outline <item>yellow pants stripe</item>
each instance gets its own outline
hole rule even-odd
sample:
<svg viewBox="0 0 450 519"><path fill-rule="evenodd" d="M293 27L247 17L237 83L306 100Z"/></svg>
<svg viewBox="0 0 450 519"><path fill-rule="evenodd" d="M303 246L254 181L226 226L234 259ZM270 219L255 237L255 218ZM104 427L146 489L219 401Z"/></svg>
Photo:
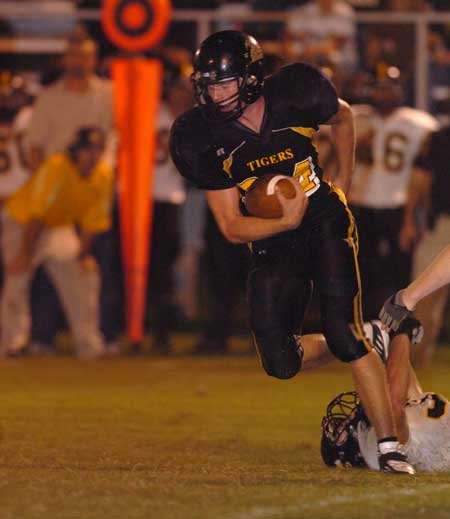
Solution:
<svg viewBox="0 0 450 519"><path fill-rule="evenodd" d="M364 334L363 325L362 300L362 295L361 280L358 259L358 250L359 248L357 230L353 215L348 206L345 194L331 183L327 182L330 186L333 192L336 193L340 200L343 204L347 213L349 220L349 226L347 230L347 241L351 247L353 252L356 277L357 279L357 292L353 300L354 327L358 335L358 339L362 341L367 350L371 351L373 347Z"/></svg>

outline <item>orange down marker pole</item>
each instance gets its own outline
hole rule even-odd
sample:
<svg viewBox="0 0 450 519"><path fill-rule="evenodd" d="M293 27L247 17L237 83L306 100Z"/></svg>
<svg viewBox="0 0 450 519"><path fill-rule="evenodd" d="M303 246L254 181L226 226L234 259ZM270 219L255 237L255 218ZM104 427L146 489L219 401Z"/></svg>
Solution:
<svg viewBox="0 0 450 519"><path fill-rule="evenodd" d="M119 180L119 203L123 261L124 269L127 330L130 340L135 343L139 342L143 339L148 267L150 257L149 244L151 230L153 169L156 152L156 137L162 81L162 67L159 61L136 57L137 52L147 50L160 41L167 29L171 12L169 0L105 0L103 4L102 23L105 32L111 41L121 48L135 54L114 61L112 70L114 79L116 124L119 132L119 156L118 160Z"/></svg>
<svg viewBox="0 0 450 519"><path fill-rule="evenodd" d="M128 334L133 343L142 340L145 309L148 265L150 256L149 243L151 228L151 191L153 178L153 166L155 161L157 121L161 93L162 69L160 62L156 60L132 59L134 60L121 59L113 62L113 76L115 83L115 103L120 140L119 157L119 203L122 241L122 255L124 264L126 311Z"/></svg>

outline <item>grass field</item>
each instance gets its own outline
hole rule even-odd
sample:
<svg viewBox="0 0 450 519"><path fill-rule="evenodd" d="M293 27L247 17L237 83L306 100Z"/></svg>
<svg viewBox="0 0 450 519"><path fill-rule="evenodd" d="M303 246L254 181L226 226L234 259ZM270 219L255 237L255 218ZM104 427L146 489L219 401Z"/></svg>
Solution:
<svg viewBox="0 0 450 519"><path fill-rule="evenodd" d="M337 363L319 371L306 373L290 381L278 381L265 376L255 356L200 358L179 355L172 358L141 357L82 363L68 357L6 361L0 363L0 378L2 442L0 446L0 519L71 518L219 519L414 518L419 517L450 518L450 474L419 475L413 478L384 475L363 470L339 471L322 466L318 448L321 416L327 402L338 393L351 387L348 369ZM419 373L425 387L450 396L450 347L439 351L433 368Z"/></svg>

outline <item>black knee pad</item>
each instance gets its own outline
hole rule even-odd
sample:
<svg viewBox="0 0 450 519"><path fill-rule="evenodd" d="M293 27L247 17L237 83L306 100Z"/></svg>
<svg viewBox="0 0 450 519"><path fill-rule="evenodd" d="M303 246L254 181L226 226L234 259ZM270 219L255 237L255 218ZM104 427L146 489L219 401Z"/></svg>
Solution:
<svg viewBox="0 0 450 519"><path fill-rule="evenodd" d="M363 334L362 329L358 334L358 331L353 329L348 323L342 323L330 322L324 328L324 334L326 338L328 346L333 355L340 360L347 363L357 360L361 358L371 351L372 347Z"/></svg>
<svg viewBox="0 0 450 519"><path fill-rule="evenodd" d="M299 355L295 353L295 358L283 358L280 356L276 359L271 359L270 364L265 369L268 375L282 380L286 380L292 378L300 371L301 367L301 360Z"/></svg>
<svg viewBox="0 0 450 519"><path fill-rule="evenodd" d="M357 299L358 293L354 291L352 287L342 284L340 295L328 294L323 294L321 301L322 320L323 331L327 341L330 351L340 360L344 362L351 362L357 360L372 351L373 347L364 334L363 325L359 310L354 304L359 302Z"/></svg>
<svg viewBox="0 0 450 519"><path fill-rule="evenodd" d="M311 283L284 272L274 272L266 268L254 268L249 276L248 285L248 297L250 305L250 322L262 364L268 375L281 379L288 379L293 377L300 371L302 362L301 357L298 352L298 346L293 334L299 332L304 312L310 297Z"/></svg>
<svg viewBox="0 0 450 519"><path fill-rule="evenodd" d="M255 333L255 341L261 360L264 369L268 375L280 379L289 379L293 377L300 371L302 363L302 359L298 352L298 348L294 337L276 337L268 335L264 336Z"/></svg>

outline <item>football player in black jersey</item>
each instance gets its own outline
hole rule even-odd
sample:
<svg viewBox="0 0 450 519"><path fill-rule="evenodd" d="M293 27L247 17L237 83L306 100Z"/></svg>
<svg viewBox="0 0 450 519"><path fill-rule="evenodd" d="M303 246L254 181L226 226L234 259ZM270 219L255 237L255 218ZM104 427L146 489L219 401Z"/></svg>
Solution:
<svg viewBox="0 0 450 519"><path fill-rule="evenodd" d="M291 378L301 370L303 351L299 338L304 314L310 298L313 282L319 291L323 330L330 350L340 360L350 363L356 388L367 413L375 427L379 441L380 463L384 471L412 474L414 470L398 447L384 367L363 332L357 258L357 236L354 221L345 199L354 166L354 136L353 117L349 105L337 97L334 87L317 69L305 64L294 64L285 67L271 77L265 78L262 49L253 37L237 31L222 31L207 38L196 52L192 80L198 106L180 116L171 129L171 155L181 174L206 192L207 201L223 234L233 243L250 243L254 264L248 279L248 293L251 326L263 366L269 375L282 379ZM246 191L257 178L268 173L288 175L296 191L296 198L288 199L277 193L283 212L281 218L265 219L249 216L242 201ZM333 186L324 180L311 139L320 124L330 124L340 170Z"/></svg>

